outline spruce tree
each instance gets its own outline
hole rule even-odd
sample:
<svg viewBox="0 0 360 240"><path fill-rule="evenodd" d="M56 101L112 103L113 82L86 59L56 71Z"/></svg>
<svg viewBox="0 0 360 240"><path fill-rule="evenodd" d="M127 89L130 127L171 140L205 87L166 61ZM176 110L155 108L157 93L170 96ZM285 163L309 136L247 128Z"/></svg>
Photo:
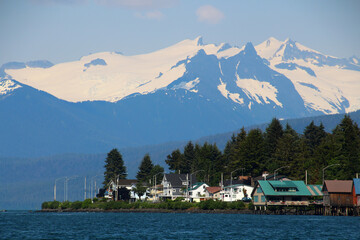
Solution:
<svg viewBox="0 0 360 240"><path fill-rule="evenodd" d="M163 179L164 173L164 168L158 164L153 167L151 172L150 173L151 178L154 177L154 179L152 179L152 184L154 184L155 178L155 174L156 176L156 184L160 184Z"/></svg>
<svg viewBox="0 0 360 240"><path fill-rule="evenodd" d="M139 167L139 170L136 176L137 180L140 182L148 183L151 178L150 174L154 166L149 155L150 154L146 154L143 159Z"/></svg>
<svg viewBox="0 0 360 240"><path fill-rule="evenodd" d="M190 140L187 145L184 147L183 160L181 165L180 166L181 173L189 173L191 172L191 168L195 159L195 149L193 144Z"/></svg>
<svg viewBox="0 0 360 240"><path fill-rule="evenodd" d="M266 129L264 138L266 159L266 165L269 166L273 165L274 159L275 161L275 156L274 156L276 151L278 142L281 137L282 137L283 133L283 129L281 124L279 120L275 118L274 117L271 123L270 123Z"/></svg>
<svg viewBox="0 0 360 240"><path fill-rule="evenodd" d="M180 167L183 165L184 157L182 153L181 153L179 149L175 149L169 156L168 154L166 161L165 159L165 163L169 166L169 169L174 171L177 172L181 171L182 168Z"/></svg>
<svg viewBox="0 0 360 240"><path fill-rule="evenodd" d="M116 178L123 179L125 179L127 175L126 168L124 165L124 160L123 162L122 156L116 148L113 148L107 155L105 162L104 182L103 183L106 188L107 188L111 180L116 181Z"/></svg>
<svg viewBox="0 0 360 240"><path fill-rule="evenodd" d="M250 173L251 176L258 176L261 174L265 167L265 165L264 161L265 155L264 140L262 132L260 129L253 129L249 131L249 132L244 143L244 150L242 153L242 158L246 160L244 166L238 166L240 167L244 167L246 172Z"/></svg>

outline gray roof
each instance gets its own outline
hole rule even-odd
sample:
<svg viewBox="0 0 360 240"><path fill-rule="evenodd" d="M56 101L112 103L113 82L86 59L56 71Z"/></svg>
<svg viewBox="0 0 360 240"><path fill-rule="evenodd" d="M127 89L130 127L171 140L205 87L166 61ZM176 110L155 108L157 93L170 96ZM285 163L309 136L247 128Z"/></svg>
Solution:
<svg viewBox="0 0 360 240"><path fill-rule="evenodd" d="M169 174L164 174L164 178L168 181L169 181L172 187L183 187L185 186L181 183L185 181L186 183L187 175L188 174L179 174L171 173ZM193 174L191 177L192 177L191 181L192 183L196 183L196 178ZM190 182L190 175L189 173L188 179Z"/></svg>

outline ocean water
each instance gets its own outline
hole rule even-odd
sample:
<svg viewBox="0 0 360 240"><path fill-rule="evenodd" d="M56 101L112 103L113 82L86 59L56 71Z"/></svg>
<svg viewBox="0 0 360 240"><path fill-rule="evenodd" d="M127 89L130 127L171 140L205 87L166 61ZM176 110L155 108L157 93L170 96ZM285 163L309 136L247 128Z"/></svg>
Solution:
<svg viewBox="0 0 360 240"><path fill-rule="evenodd" d="M354 217L295 216L273 215L214 214L174 213L40 213L24 211L11 211L0 214L0 239L128 239L349 239L353 240L360 239L360 217Z"/></svg>

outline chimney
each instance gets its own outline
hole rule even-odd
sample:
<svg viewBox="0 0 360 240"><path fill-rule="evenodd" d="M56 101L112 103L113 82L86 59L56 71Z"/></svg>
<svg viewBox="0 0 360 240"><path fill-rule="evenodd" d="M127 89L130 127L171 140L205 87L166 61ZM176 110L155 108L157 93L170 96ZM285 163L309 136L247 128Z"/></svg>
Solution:
<svg viewBox="0 0 360 240"><path fill-rule="evenodd" d="M266 179L269 174L267 171L264 171L262 175L262 176L264 179L265 181Z"/></svg>

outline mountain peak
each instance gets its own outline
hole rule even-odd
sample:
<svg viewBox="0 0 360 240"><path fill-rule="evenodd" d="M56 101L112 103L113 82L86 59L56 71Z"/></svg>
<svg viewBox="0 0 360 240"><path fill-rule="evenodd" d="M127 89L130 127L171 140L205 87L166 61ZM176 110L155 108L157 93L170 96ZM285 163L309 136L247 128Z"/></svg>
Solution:
<svg viewBox="0 0 360 240"><path fill-rule="evenodd" d="M272 45L277 44L280 42L279 40L273 37L269 37L265 42L266 42L266 47L268 47Z"/></svg>
<svg viewBox="0 0 360 240"><path fill-rule="evenodd" d="M252 43L250 42L248 42L245 46L244 52L246 53L244 54L251 55L257 55L257 53Z"/></svg>

